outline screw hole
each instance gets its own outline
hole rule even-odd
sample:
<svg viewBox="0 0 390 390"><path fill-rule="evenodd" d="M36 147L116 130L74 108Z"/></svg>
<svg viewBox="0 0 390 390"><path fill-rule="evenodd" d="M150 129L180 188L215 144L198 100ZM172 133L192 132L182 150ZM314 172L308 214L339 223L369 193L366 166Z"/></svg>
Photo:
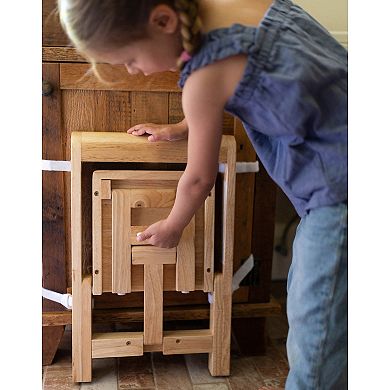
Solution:
<svg viewBox="0 0 390 390"><path fill-rule="evenodd" d="M180 339L176 339L176 342L177 344L181 342L181 340Z"/></svg>
<svg viewBox="0 0 390 390"><path fill-rule="evenodd" d="M131 341L127 341L126 344L127 345L131 345Z"/></svg>
<svg viewBox="0 0 390 390"><path fill-rule="evenodd" d="M208 267L206 271L208 272L206 273L208 273L212 272L211 271L210 267L209 269Z"/></svg>
<svg viewBox="0 0 390 390"><path fill-rule="evenodd" d="M99 274L99 270L95 270L94 272L96 275Z"/></svg>
<svg viewBox="0 0 390 390"><path fill-rule="evenodd" d="M95 196L98 196L99 194L98 190L97 192L96 190L94 193Z"/></svg>

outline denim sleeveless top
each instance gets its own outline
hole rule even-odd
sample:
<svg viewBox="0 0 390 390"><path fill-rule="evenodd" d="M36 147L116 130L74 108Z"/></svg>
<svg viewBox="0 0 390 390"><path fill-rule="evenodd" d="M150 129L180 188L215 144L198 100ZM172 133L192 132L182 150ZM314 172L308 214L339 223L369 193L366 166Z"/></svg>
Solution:
<svg viewBox="0 0 390 390"><path fill-rule="evenodd" d="M191 73L216 61L239 54L247 54L247 64L242 78L224 109L241 120L260 160L268 173L287 195L301 217L311 209L347 201L347 52L320 24L299 7L287 0L275 0L258 27L250 27L237 24L212 31L204 36L201 48L185 65L180 75L179 86L183 87Z"/></svg>

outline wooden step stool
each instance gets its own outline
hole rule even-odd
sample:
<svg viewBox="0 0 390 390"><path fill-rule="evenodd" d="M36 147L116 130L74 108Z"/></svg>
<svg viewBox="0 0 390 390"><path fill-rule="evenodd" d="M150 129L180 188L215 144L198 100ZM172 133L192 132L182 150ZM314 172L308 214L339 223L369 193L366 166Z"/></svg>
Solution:
<svg viewBox="0 0 390 390"><path fill-rule="evenodd" d="M73 132L72 137L71 209L72 243L72 356L73 378L74 382L90 382L92 378L92 358L139 356L146 352L161 351L165 354L209 353L209 372L214 376L230 375L230 353L234 216L235 168L236 154L234 136L223 136L219 159L225 166L223 177L222 267L220 272L214 272L214 215L215 193L214 189L183 232L182 238L176 248L168 249L158 248L136 240L136 234L154 222L167 217L174 203L177 184L183 171L107 170L95 170L92 176L92 276L84 248L86 230L83 225L85 202L83 190L91 179L84 174L83 164L92 162L185 163L187 158L187 145L185 141L150 143L143 137L135 137L122 133ZM138 291L144 291L144 332L92 333L92 296L108 292L122 295ZM210 307L210 329L163 331L163 291L176 291L186 292L200 290L212 295Z"/></svg>

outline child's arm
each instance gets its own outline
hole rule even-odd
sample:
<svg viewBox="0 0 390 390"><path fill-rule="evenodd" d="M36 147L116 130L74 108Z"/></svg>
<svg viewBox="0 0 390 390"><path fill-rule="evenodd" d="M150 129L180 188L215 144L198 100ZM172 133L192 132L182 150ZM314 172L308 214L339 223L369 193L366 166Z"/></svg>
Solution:
<svg viewBox="0 0 390 390"><path fill-rule="evenodd" d="M140 124L134 126L127 130L128 134L139 136L145 134L150 134L147 139L152 142L167 140L165 141L175 141L179 140L186 139L188 135L188 127L187 122L185 117L181 122L174 124L168 124L162 125L150 123Z"/></svg>
<svg viewBox="0 0 390 390"><path fill-rule="evenodd" d="M222 124L224 107L227 99L223 87L223 75L217 71L217 66L210 65L195 72L189 77L183 90L183 108L189 129L188 144L188 155L187 166L178 184L175 203L168 218L150 226L137 238L141 241L148 239L150 244L162 247L173 247L177 245L183 230L207 196L214 184L218 169L219 152L222 134Z"/></svg>

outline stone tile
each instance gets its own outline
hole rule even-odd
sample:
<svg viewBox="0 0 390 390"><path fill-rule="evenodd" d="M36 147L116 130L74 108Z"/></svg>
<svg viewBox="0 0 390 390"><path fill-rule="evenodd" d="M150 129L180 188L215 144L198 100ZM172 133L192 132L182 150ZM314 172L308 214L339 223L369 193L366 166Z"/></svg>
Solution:
<svg viewBox="0 0 390 390"><path fill-rule="evenodd" d="M263 379L257 370L253 362L253 357L242 357L238 358L231 358L231 375L227 378L227 382L228 382L232 390L258 390L260 386L264 385Z"/></svg>
<svg viewBox="0 0 390 390"><path fill-rule="evenodd" d="M183 355L163 355L159 352L152 353L152 358L156 387L160 390L192 390L193 387L189 376Z"/></svg>
<svg viewBox="0 0 390 390"><path fill-rule="evenodd" d="M68 364L56 365L55 364L47 367L46 372L43 383L43 390L73 390L80 389L80 385L73 383L72 378L72 366Z"/></svg>
<svg viewBox="0 0 390 390"><path fill-rule="evenodd" d="M211 383L209 384L203 384L195 385L193 386L193 390L229 390L229 388L227 384L225 383Z"/></svg>
<svg viewBox="0 0 390 390"><path fill-rule="evenodd" d="M276 347L271 344L267 349L267 354L262 356L253 356L253 362L256 368L260 374L264 381L274 379L280 380L279 379L287 376L289 369L287 359L283 355Z"/></svg>
<svg viewBox="0 0 390 390"><path fill-rule="evenodd" d="M137 357L121 358L118 359L118 389L122 390L129 389L155 389L155 382L154 380L150 353L146 353L142 356Z"/></svg>
<svg viewBox="0 0 390 390"><path fill-rule="evenodd" d="M188 370L193 385L201 384L222 383L227 383L225 377L214 377L210 375L208 368L208 354L188 354L190 355L185 355L185 359Z"/></svg>
<svg viewBox="0 0 390 390"><path fill-rule="evenodd" d="M106 358L102 359L92 359L92 383L82 383L80 389L81 390L117 390L118 386L117 379L116 359L112 358Z"/></svg>

